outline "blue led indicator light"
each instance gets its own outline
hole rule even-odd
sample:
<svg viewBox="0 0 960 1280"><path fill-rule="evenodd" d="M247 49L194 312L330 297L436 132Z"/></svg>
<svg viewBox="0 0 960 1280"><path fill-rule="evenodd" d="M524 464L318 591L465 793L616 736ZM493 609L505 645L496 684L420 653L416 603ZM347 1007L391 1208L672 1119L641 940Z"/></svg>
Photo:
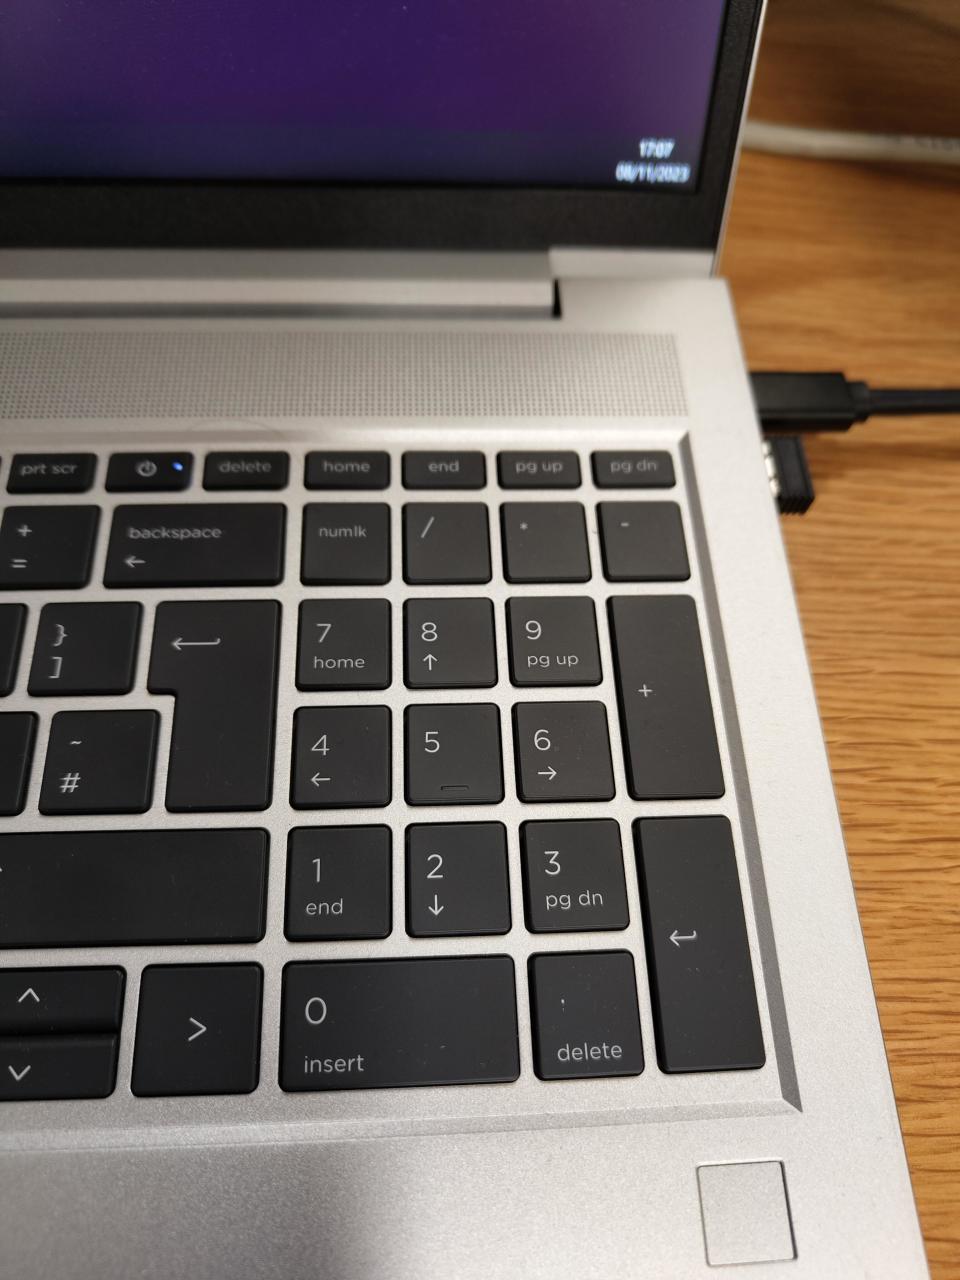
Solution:
<svg viewBox="0 0 960 1280"><path fill-rule="evenodd" d="M174 470L179 472L183 470L183 463L179 461L174 461L171 465Z"/></svg>

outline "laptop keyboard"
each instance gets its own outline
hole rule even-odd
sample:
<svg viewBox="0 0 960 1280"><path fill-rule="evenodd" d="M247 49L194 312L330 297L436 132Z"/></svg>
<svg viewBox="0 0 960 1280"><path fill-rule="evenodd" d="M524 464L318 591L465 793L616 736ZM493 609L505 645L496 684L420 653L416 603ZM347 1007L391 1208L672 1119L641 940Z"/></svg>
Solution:
<svg viewBox="0 0 960 1280"><path fill-rule="evenodd" d="M276 451L18 454L4 460L9 498L0 525L0 735L0 949L0 1101L252 1093L264 1087L263 1059L278 1062L271 1086L286 1094L416 1086L551 1082L759 1070L766 1060L733 828L721 801L729 785L717 732L678 460L666 449L593 452ZM282 942L283 964L266 961L265 941Z"/></svg>

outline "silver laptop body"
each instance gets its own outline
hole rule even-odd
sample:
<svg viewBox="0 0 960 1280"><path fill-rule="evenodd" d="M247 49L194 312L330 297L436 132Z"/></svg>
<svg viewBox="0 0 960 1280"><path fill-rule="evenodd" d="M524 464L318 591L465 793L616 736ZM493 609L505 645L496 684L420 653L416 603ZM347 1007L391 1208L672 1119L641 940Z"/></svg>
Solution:
<svg viewBox="0 0 960 1280"><path fill-rule="evenodd" d="M6 190L0 281L1 604L19 635L0 715L7 771L26 758L21 798L0 827L0 1276L34 1278L435 1278L923 1277L927 1271L814 695L728 290L712 273L760 16L753 3L730 4L725 18L699 187L694 192L323 187L212 189L11 181ZM90 728L109 735L148 725L153 770L140 808L98 801L140 749L134 739L83 807L84 768L70 764ZM132 617L129 688L60 688L88 617L58 609L121 604L98 641L100 657ZM329 853L352 828L380 833L384 927L337 929L358 888ZM247 722L269 702L264 803L223 797ZM69 507L100 513L53 529L43 565L90 542L81 580L30 563L51 511ZM478 826L499 850L500 922L477 923L489 887L464 853ZM208 972L249 977L247 1066ZM248 522L251 556L272 542L277 570L217 573L221 544ZM442 679L433 607L453 665L489 626L489 674ZM711 712L718 783L682 784L687 734L707 733ZM574 597L594 620L595 640L550 635L549 607ZM326 655L346 603L372 605L357 640ZM114 974L114 1015L88 1011L92 970ZM373 537L382 519L384 573L343 570ZM487 570L439 571L477 537L488 546ZM369 674L369 619L385 621L386 675ZM91 469L84 490L58 488L57 458ZM286 454L286 483L257 487L255 468ZM648 566L649 546L666 536L685 563ZM273 648L235 660L231 648L270 633ZM190 1057L222 1049L209 1082ZM109 1083L72 1097L98 1062ZM194 722L207 745L201 761L185 737ZM365 781L382 753L386 790ZM643 780L666 760L660 794ZM236 904L259 875L256 904Z"/></svg>

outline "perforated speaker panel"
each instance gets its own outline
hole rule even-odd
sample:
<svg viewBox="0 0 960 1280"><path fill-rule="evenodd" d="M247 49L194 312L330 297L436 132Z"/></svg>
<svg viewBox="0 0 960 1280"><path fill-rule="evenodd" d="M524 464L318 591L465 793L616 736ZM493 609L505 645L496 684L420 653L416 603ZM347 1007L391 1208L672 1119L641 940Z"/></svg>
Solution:
<svg viewBox="0 0 960 1280"><path fill-rule="evenodd" d="M504 330L379 331L296 329L86 329L79 327L58 329L6 328L0 332L0 417L8 419L59 419L226 416L360 417L545 416L685 416L687 411L675 341L671 334L605 334Z"/></svg>

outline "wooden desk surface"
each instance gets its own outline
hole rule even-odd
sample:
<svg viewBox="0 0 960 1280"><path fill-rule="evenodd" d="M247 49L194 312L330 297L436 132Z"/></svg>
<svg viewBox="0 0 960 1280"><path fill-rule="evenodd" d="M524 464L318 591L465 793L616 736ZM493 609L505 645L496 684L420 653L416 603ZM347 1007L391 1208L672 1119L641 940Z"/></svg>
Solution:
<svg viewBox="0 0 960 1280"><path fill-rule="evenodd" d="M809 451L818 497L808 516L783 521L824 726L921 1221L934 1280L960 1280L960 418L871 421L840 437L812 439ZM732 283L749 363L754 368L836 368L881 385L960 385L960 180L944 175L745 154L721 270Z"/></svg>

